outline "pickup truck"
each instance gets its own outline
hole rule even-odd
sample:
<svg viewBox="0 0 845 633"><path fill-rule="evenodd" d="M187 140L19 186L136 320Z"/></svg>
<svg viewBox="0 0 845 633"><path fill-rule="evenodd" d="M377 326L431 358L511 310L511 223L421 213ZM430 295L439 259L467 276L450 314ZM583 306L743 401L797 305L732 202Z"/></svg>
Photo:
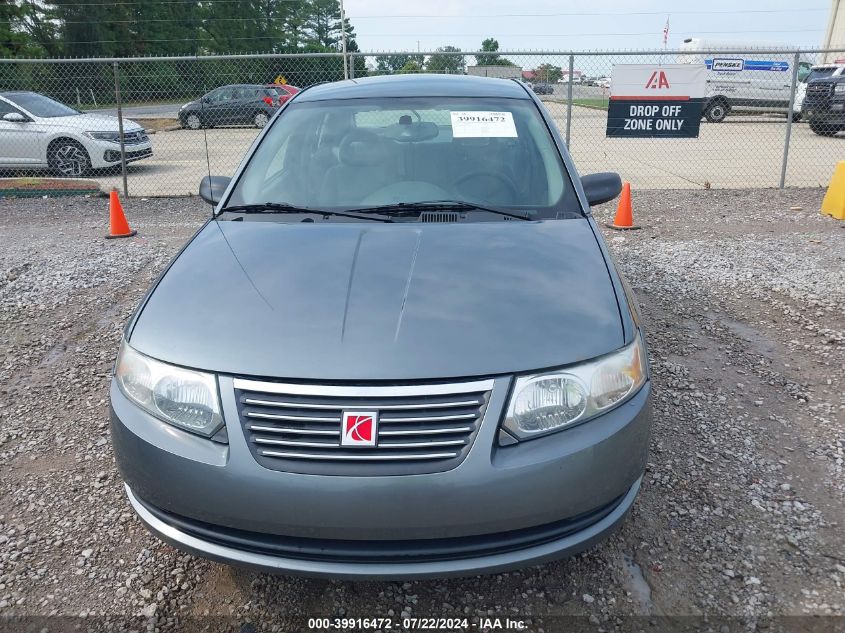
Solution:
<svg viewBox="0 0 845 633"><path fill-rule="evenodd" d="M833 136L838 132L845 129L845 75L841 66L834 68L832 73L812 78L807 82L803 100L801 104L801 116L808 120L810 128L814 133L824 136Z"/></svg>

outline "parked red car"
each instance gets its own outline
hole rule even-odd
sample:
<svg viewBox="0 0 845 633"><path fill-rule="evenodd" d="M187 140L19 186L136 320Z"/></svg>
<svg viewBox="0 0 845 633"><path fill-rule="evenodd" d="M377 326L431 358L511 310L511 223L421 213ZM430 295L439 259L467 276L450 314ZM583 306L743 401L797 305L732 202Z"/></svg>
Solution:
<svg viewBox="0 0 845 633"><path fill-rule="evenodd" d="M300 88L286 84L266 84L266 88L274 89L278 95L278 105L282 105L294 95L300 91Z"/></svg>

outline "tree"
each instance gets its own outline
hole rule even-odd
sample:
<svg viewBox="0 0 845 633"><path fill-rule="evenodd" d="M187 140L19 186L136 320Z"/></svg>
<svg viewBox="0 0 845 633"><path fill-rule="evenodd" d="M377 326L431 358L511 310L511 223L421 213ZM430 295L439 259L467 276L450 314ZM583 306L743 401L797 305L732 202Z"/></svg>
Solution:
<svg viewBox="0 0 845 633"><path fill-rule="evenodd" d="M440 53L458 53L462 51L458 48L447 45L437 49L437 52L430 56L426 64L426 71L433 73L456 74L465 74L465 59L463 55L445 54L437 54Z"/></svg>
<svg viewBox="0 0 845 633"><path fill-rule="evenodd" d="M135 0L135 3L127 3L128 17L131 21L128 26L130 41L134 54L160 55L199 54L202 48L200 28L202 24L198 3L194 1L172 2L163 3L158 0Z"/></svg>
<svg viewBox="0 0 845 633"><path fill-rule="evenodd" d="M497 40L491 37L483 40L481 47L481 51L489 51L491 54L486 55L476 54L477 65L499 65L500 61L500 55L492 53L499 49L499 44Z"/></svg>
<svg viewBox="0 0 845 633"><path fill-rule="evenodd" d="M423 71L422 65L418 62L412 59L407 61L405 65L396 72L399 74L404 74L419 73Z"/></svg>
<svg viewBox="0 0 845 633"><path fill-rule="evenodd" d="M482 50L488 53L475 53L476 63L481 66L489 65L508 66L517 66L512 61L502 57L496 52L499 48L499 44L497 40L493 38L488 38L482 41Z"/></svg>
<svg viewBox="0 0 845 633"><path fill-rule="evenodd" d="M0 3L0 57L28 57L40 54L41 50L34 41L27 29L26 19L28 7L9 2Z"/></svg>
<svg viewBox="0 0 845 633"><path fill-rule="evenodd" d="M379 74L390 74L398 72L411 62L415 63L418 67L422 67L424 60L424 56L416 54L399 54L395 55L382 55L376 57L376 69Z"/></svg>
<svg viewBox="0 0 845 633"><path fill-rule="evenodd" d="M548 63L545 63L535 68L534 72L536 81L548 83L556 83L563 77L563 72L561 68Z"/></svg>
<svg viewBox="0 0 845 633"><path fill-rule="evenodd" d="M259 52L335 52L341 50L340 0L229 0L217 2L209 0L148 0L83 2L79 0L0 0L0 56L91 57ZM347 18L344 23L348 51L358 51L354 29ZM363 57L355 60L356 75L366 71Z"/></svg>
<svg viewBox="0 0 845 633"><path fill-rule="evenodd" d="M250 52L257 50L273 51L273 40L259 38L273 37L265 27L266 23L260 7L254 2L246 1L237 3L223 2L203 2L200 13L202 25L203 48L206 52L227 53Z"/></svg>

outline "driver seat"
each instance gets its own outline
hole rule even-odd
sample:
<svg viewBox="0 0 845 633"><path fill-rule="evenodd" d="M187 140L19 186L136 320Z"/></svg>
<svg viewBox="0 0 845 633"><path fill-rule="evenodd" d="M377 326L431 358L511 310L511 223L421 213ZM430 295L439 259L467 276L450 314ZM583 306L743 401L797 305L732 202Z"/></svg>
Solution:
<svg viewBox="0 0 845 633"><path fill-rule="evenodd" d="M342 139L338 153L339 163L328 169L323 177L318 195L321 206L333 207L363 205L368 196L396 180L396 161L393 155L392 143L372 132L355 128Z"/></svg>

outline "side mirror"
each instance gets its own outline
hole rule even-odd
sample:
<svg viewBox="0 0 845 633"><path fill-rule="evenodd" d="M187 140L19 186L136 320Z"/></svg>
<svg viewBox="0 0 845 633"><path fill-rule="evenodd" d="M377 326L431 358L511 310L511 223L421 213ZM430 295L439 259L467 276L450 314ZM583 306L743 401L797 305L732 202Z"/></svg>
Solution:
<svg viewBox="0 0 845 633"><path fill-rule="evenodd" d="M199 190L199 194L202 199L212 205L216 205L221 199L231 180L231 178L223 176L206 176L201 179Z"/></svg>
<svg viewBox="0 0 845 633"><path fill-rule="evenodd" d="M25 116L17 112L10 112L3 115L2 119L7 122L20 123L26 122L29 120Z"/></svg>
<svg viewBox="0 0 845 633"><path fill-rule="evenodd" d="M622 182L619 174L612 172L603 172L582 176L581 181L588 203L593 206L613 200L619 195L622 189Z"/></svg>

